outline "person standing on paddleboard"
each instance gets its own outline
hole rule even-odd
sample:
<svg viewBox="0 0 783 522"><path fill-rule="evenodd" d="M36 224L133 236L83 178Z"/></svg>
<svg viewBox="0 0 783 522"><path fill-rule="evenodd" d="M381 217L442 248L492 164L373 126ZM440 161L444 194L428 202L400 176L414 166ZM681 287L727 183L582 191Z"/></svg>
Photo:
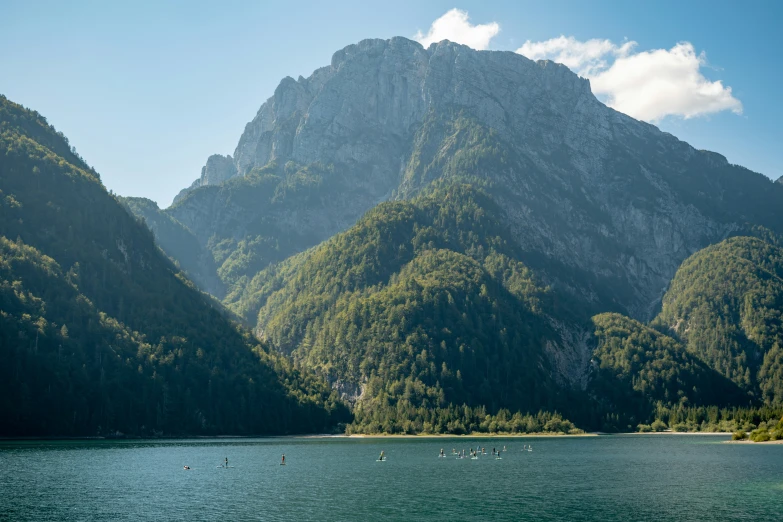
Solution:
<svg viewBox="0 0 783 522"><path fill-rule="evenodd" d="M285 455L283 454L282 456L282 460L281 465L285 465Z"/></svg>

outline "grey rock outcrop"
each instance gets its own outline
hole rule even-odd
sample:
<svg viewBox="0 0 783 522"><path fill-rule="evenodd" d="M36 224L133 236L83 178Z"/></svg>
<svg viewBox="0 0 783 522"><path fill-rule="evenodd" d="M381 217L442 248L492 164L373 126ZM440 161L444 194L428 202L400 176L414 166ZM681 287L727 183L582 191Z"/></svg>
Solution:
<svg viewBox="0 0 783 522"><path fill-rule="evenodd" d="M180 201L190 192L196 188L203 186L214 185L218 185L238 174L232 157L215 154L207 159L206 165L202 167L201 176L191 184L191 186L180 191L174 199L173 204L177 204Z"/></svg>

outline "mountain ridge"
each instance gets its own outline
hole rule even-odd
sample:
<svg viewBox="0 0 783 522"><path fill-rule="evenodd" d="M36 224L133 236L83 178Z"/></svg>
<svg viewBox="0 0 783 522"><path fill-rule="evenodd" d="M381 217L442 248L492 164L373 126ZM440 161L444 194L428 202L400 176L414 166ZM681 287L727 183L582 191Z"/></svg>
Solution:
<svg viewBox="0 0 783 522"><path fill-rule="evenodd" d="M783 193L763 176L729 164L721 154L698 150L647 123L638 122L601 104L590 91L589 83L564 66L546 61L535 62L512 52L478 51L446 41L427 47L403 38L365 40L335 53L331 65L315 71L308 79L285 78L245 129L233 155L236 175L217 185L207 184L185 195L165 211L195 233L203 247L212 252L218 265L229 263L218 276L228 288L245 284L263 267L311 247L352 225L380 201L409 198L438 178L483 184L506 210L518 242L535 255L592 275L603 282L573 290L578 299L595 299L597 286L618 291L602 304L624 308L634 317L646 320L655 316L663 291L682 260L703 247L744 230L746 222L783 231L777 209Z"/></svg>

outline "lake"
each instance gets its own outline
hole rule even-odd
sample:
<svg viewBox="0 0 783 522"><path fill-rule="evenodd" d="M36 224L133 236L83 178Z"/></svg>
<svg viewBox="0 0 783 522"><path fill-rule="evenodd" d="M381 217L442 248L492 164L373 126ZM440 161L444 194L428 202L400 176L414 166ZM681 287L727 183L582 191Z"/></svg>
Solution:
<svg viewBox="0 0 783 522"><path fill-rule="evenodd" d="M649 435L620 435L589 437L514 438L361 439L331 438L209 439L166 441L0 441L0 520L32 520L370 520L781 520L783 501L783 445L723 444L727 436ZM450 455L452 448L465 449L485 446L488 456L459 460ZM500 461L489 455L492 447L508 447ZM388 461L375 461L383 449ZM532 444L533 452L521 451L524 444ZM230 468L219 467L227 456ZM449 457L437 458L441 447ZM278 465L284 452L287 466Z"/></svg>

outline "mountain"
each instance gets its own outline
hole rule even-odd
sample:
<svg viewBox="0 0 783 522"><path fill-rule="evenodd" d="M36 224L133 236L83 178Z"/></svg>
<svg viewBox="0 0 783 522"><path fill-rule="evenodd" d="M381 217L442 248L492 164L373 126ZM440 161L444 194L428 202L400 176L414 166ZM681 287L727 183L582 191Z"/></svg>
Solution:
<svg viewBox="0 0 783 522"><path fill-rule="evenodd" d="M783 335L781 310L783 306L783 253L779 238L762 230L754 237L734 237L699 251L681 265L663 299L662 310L649 326L619 314L599 314L592 319L595 329L591 342L594 347L587 391L593 402L593 424L607 431L640 428L655 418L660 424L684 430L702 427L723 431L748 431L758 424L760 433L766 433L765 422L775 425L783 412Z"/></svg>
<svg viewBox="0 0 783 522"><path fill-rule="evenodd" d="M486 194L467 185L450 184L407 201L384 202L369 212L353 227L318 246L262 271L245 288L245 293L227 298L228 305L249 322L257 322L257 334L304 366L322 373L356 408L352 432L406 432L425 431L460 433L468 429L448 427L450 421L464 425L481 424L486 414L464 413L463 407L488 411L527 412L573 410L571 384L582 379L588 353L585 343L564 343L565 321L576 320L577 312L558 305L558 298L540 284L527 266L514 259L521 253L502 223L503 212Z"/></svg>
<svg viewBox="0 0 783 522"><path fill-rule="evenodd" d="M783 176L781 176L781 177L777 179L777 183L779 183L783 184Z"/></svg>
<svg viewBox="0 0 783 522"><path fill-rule="evenodd" d="M713 322L696 324L691 332L664 334L669 304L681 295L702 296L700 303L761 302L773 308L778 301L768 299L778 280L767 281L771 290L752 295L745 286L727 284L729 273L741 277L726 255L713 256L727 264L723 270L712 267L704 272L705 280L718 273L714 284L728 293L722 297L676 283L690 270L691 258L683 264L665 298L664 311L651 327L615 312L593 315L589 334L575 337L593 310L571 299L562 289L543 286L534 272L517 259L525 254L513 241L503 211L489 195L466 184L437 185L411 200L382 203L366 214L355 226L312 249L260 272L241 293L229 297L226 304L250 323L257 324L256 334L306 366L324 375L355 407L354 431L423 431L450 431L437 413L428 419L426 412L453 412L454 406L483 407L487 412L557 410L581 425L609 431L634 429L665 417L669 426L706 426L724 431L739 429L752 408L766 392L764 403L778 408L783 402L776 392L783 380L776 340L763 367L761 389L734 381L701 350L694 350L686 337L696 340L695 331L721 343L730 339L720 324L749 324L749 318L712 317ZM720 244L755 244L758 259L774 260L777 247L760 239L741 237ZM751 328L770 333L775 310L765 308L754 312L768 322ZM709 256L712 246L692 257ZM724 354L723 346L712 348Z"/></svg>
<svg viewBox="0 0 783 522"><path fill-rule="evenodd" d="M0 414L3 419L0 435L93 435L120 432L139 435L162 434L263 434L324 431L350 419L347 411L323 380L292 366L289 361L231 322L219 305L192 285L156 246L150 230L138 221L103 186L97 173L76 154L64 136L53 129L43 117L0 96L0 351L4 363L0 369Z"/></svg>
<svg viewBox="0 0 783 522"><path fill-rule="evenodd" d="M218 276L231 293L242 290L258 272L346 229L381 201L412 198L435 181L469 182L484 189L502 209L514 242L525 252L521 259L547 284L569 290L573 299L649 321L656 314L663 294L681 261L700 249L746 230L749 223L781 232L783 188L759 174L729 163L719 154L697 150L664 132L608 108L592 95L589 83L561 65L546 61L535 62L512 52L478 51L446 41L426 48L402 37L389 40L365 40L335 53L331 64L302 79L285 78L245 129L232 156L209 160L200 179L164 212L188 228L215 260Z"/></svg>
<svg viewBox="0 0 783 522"><path fill-rule="evenodd" d="M368 213L354 227L311 250L260 273L247 288L252 290L230 305L249 319L257 315L258 334L298 360L329 375L339 386L372 396L385 386L388 395L393 382L412 382L425 402L484 405L493 410L502 407L527 411L557 406L556 363L546 351L565 352L552 344L560 341L554 321L544 313L553 313L555 299L538 283L528 267L515 260L519 252L498 217L502 212L486 195L467 186L452 185L411 200L383 203ZM568 317L565 310L558 317Z"/></svg>
<svg viewBox="0 0 783 522"><path fill-rule="evenodd" d="M783 404L783 248L754 237L736 237L706 248L686 260L676 274L664 298L662 310L655 322L669 329L684 341L689 351L747 392L768 404Z"/></svg>
<svg viewBox="0 0 783 522"><path fill-rule="evenodd" d="M737 313L714 315L699 323L699 332L678 328L696 320L683 309L666 308L681 295L675 274L688 272L685 260L726 239L765 231L771 245L783 230L783 187L712 152L697 150L667 133L608 108L593 96L588 82L561 65L508 52L478 51L446 41L425 48L405 38L363 41L335 53L331 64L304 78L285 78L248 124L232 156L210 156L199 178L166 209L128 205L154 228L159 244L203 289L212 284L218 297L263 339L304 367L315 370L354 405L354 431L461 431L468 426L507 423L511 413L558 409L580 424L620 430L657 420L672 426L739 426L755 416L757 404L779 405L776 350L764 343L717 355L690 339L709 335L718 319L731 324L720 335L746 327ZM743 303L749 293L738 283L722 298ZM765 317L774 307L760 297L749 305ZM772 324L765 318L751 327L764 330Z"/></svg>
<svg viewBox="0 0 783 522"><path fill-rule="evenodd" d="M603 415L615 414L619 421L614 425L601 425L602 429L612 431L630 425L632 429L654 417L657 404L672 406L748 406L751 402L750 397L735 384L710 367L696 355L688 351L682 343L635 320L618 314L607 313L593 316L595 349L591 363L593 368L588 391L595 401L601 405L599 409Z"/></svg>

